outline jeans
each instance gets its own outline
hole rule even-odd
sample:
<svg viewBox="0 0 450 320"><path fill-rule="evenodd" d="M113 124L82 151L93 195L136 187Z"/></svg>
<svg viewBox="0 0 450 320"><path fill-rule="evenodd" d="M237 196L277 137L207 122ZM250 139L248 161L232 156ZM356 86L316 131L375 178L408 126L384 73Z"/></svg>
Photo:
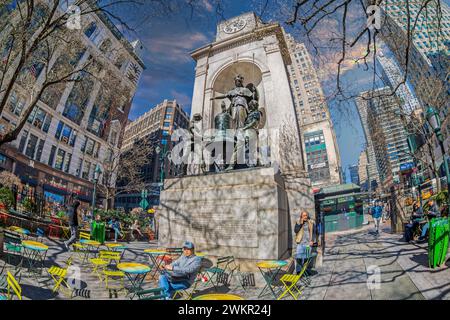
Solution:
<svg viewBox="0 0 450 320"><path fill-rule="evenodd" d="M71 245L72 243L76 242L77 236L77 226L70 226L71 237L65 242L67 246Z"/></svg>
<svg viewBox="0 0 450 320"><path fill-rule="evenodd" d="M175 291L186 289L190 287L190 283L184 281L182 282L178 282L174 283L170 282L168 276L163 274L159 276L159 287L163 289L163 292L166 297L170 299Z"/></svg>
<svg viewBox="0 0 450 320"><path fill-rule="evenodd" d="M295 268L296 273L300 272L303 267L304 264L309 257L310 255L310 247L305 244L297 244L297 248L295 258L296 258L295 261L296 261Z"/></svg>
<svg viewBox="0 0 450 320"><path fill-rule="evenodd" d="M422 239L425 238L427 231L429 227L429 223L426 223L423 228L422 231L421 237Z"/></svg>
<svg viewBox="0 0 450 320"><path fill-rule="evenodd" d="M381 220L381 216L380 218L374 218L375 227L377 232L379 232L380 224Z"/></svg>
<svg viewBox="0 0 450 320"><path fill-rule="evenodd" d="M114 237L115 241L117 241L118 235L121 234L120 230L118 228L114 228Z"/></svg>

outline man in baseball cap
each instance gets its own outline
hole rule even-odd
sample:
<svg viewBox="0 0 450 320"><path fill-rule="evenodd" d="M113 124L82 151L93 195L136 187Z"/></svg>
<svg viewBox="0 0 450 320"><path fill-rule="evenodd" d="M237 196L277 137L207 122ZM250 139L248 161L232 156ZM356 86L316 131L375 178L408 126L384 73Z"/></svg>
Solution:
<svg viewBox="0 0 450 320"><path fill-rule="evenodd" d="M163 267L166 270L161 275L159 279L159 285L163 290L167 300L171 299L172 296L175 291L182 290L189 288L194 282L201 265L201 258L194 254L195 248L193 243L189 241L185 241L183 244L183 252L182 256L172 263Z"/></svg>

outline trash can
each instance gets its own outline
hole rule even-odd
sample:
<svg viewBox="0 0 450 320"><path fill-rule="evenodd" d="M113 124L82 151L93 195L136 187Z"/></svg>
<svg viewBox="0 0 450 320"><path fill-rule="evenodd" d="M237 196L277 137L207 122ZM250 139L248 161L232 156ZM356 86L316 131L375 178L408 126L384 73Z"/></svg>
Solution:
<svg viewBox="0 0 450 320"><path fill-rule="evenodd" d="M105 240L105 223L99 223L95 221L93 221L91 225L91 238L96 241L101 242L99 243L104 244Z"/></svg>
<svg viewBox="0 0 450 320"><path fill-rule="evenodd" d="M447 218L434 218L430 221L429 230L428 253L428 259L430 268L434 268L441 265L445 262L448 248L449 234L449 222Z"/></svg>

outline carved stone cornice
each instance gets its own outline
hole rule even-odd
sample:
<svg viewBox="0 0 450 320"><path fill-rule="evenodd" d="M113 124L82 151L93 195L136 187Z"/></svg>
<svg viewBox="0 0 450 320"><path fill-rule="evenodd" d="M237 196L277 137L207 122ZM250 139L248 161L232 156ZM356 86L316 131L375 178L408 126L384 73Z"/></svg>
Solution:
<svg viewBox="0 0 450 320"><path fill-rule="evenodd" d="M286 65L290 65L292 62L285 38L283 28L277 23L272 24L269 24L256 28L252 31L242 34L237 35L234 37L206 45L192 52L191 53L192 58L197 61L207 55L212 56L221 52L227 51L234 48L250 44L256 41L260 41L271 35L275 35L279 43L273 43L270 45L265 45L271 53L277 50L281 52L283 59Z"/></svg>

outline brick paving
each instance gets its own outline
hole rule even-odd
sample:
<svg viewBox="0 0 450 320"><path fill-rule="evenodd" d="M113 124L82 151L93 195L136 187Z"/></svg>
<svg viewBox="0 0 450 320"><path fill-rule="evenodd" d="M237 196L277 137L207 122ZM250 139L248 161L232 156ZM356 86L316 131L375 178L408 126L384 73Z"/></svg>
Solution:
<svg viewBox="0 0 450 320"><path fill-rule="evenodd" d="M326 250L321 266L314 269L310 284L304 290L300 300L311 300L360 299L369 300L392 299L450 299L450 272L449 263L436 270L428 268L427 259L426 244L409 244L401 241L402 235L389 233L389 227L385 224L383 232L377 237L372 232L373 226L369 225L360 230L327 235ZM124 291L118 292L109 292L99 280L89 265L81 265L76 258L73 265L80 267L81 281L80 289L75 292L74 300L113 299L129 299ZM20 278L24 299L46 300L51 299L68 299L63 293L56 294L51 291L53 283L45 271L36 279L22 269ZM255 271L255 286L242 290L235 278L229 287L221 286L218 292L238 294L248 300L256 300L264 284L260 274ZM148 256L142 250L157 247L156 243L131 242L126 244L128 248L122 260L149 264ZM45 243L50 247L46 261L46 267L53 265L64 266L64 261L72 254L64 249L61 241L45 239ZM372 268L379 268L380 285L367 285ZM202 283L194 296L202 294L215 292L211 286L207 287ZM144 282L144 288L157 288L157 281L147 277ZM268 294L262 299L273 299ZM289 295L284 299L292 299ZM13 266L6 266L12 270ZM211 261L205 260L211 265Z"/></svg>

